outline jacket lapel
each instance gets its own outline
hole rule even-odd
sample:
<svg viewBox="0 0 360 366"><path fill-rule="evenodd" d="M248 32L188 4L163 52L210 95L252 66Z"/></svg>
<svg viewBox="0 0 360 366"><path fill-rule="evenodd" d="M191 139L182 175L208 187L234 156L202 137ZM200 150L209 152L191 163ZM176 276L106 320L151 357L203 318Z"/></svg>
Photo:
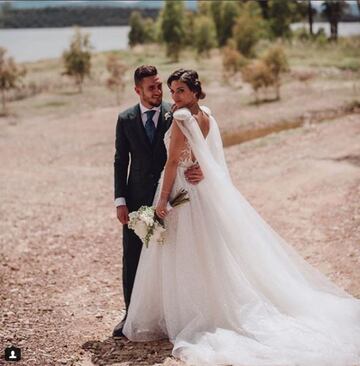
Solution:
<svg viewBox="0 0 360 366"><path fill-rule="evenodd" d="M146 133L145 128L142 121L141 114L140 106L139 103L136 107L136 125L137 135L138 135L140 139L150 152L152 149L152 147L150 142L148 138Z"/></svg>
<svg viewBox="0 0 360 366"><path fill-rule="evenodd" d="M159 118L158 122L154 139L153 147L154 151L163 140L164 136L164 135L169 126L170 126L171 121L170 117L167 121L165 118L166 111L164 108L163 103L161 106Z"/></svg>

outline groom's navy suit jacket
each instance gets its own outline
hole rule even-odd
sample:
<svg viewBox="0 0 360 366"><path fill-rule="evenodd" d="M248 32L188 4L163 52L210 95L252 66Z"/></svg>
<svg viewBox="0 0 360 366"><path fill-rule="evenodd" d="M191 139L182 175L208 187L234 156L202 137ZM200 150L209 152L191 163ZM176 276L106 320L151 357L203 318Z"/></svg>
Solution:
<svg viewBox="0 0 360 366"><path fill-rule="evenodd" d="M152 145L146 134L144 125L141 118L141 113L139 104L136 105L119 114L116 129L116 150L114 160L114 173L115 199L124 196L129 212L137 210L142 205L152 205L158 182L162 171L166 162L167 156L166 149L163 141L164 135L170 126L172 121L172 117L166 118L165 116L172 106L168 103L162 102L161 108L155 135ZM123 225L123 287L126 310L128 310L134 281L142 247L142 242L132 230L128 228L128 225Z"/></svg>
<svg viewBox="0 0 360 366"><path fill-rule="evenodd" d="M125 197L129 211L137 210L142 205L151 205L160 176L165 164L167 156L163 138L165 133L170 126L172 119L170 118L165 119L165 114L170 111L170 104L163 102L161 108L153 144L151 144L146 134L144 126L141 117L140 106L138 104L119 114L116 130L116 150L114 162L114 170L115 198L121 197Z"/></svg>

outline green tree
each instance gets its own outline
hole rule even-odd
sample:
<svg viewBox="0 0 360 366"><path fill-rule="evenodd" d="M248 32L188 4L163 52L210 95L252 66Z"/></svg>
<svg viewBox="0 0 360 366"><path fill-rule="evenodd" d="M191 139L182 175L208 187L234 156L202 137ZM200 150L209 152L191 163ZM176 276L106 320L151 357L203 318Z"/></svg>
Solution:
<svg viewBox="0 0 360 366"><path fill-rule="evenodd" d="M269 0L269 23L271 32L274 37L289 37L291 34L290 25L291 23L297 8L295 2L280 0Z"/></svg>
<svg viewBox="0 0 360 366"><path fill-rule="evenodd" d="M196 23L198 19L198 15L197 15L190 11L186 11L186 16L184 20L184 28L185 32L184 39L184 45L193 47L194 45L194 41L195 23Z"/></svg>
<svg viewBox="0 0 360 366"><path fill-rule="evenodd" d="M216 29L217 40L219 45L221 44L221 40L222 24L222 1L220 0L214 0L210 2L210 10Z"/></svg>
<svg viewBox="0 0 360 366"><path fill-rule="evenodd" d="M269 1L267 0L257 0L258 3L261 9L262 15L262 16L264 19L268 19L269 17Z"/></svg>
<svg viewBox="0 0 360 366"><path fill-rule="evenodd" d="M71 41L70 46L68 50L64 51L63 55L63 59L65 70L63 74L74 78L75 82L79 89L80 94L82 91L82 87L85 76L90 76L91 64L91 53L90 34L86 33L83 34L79 28L75 28L75 32Z"/></svg>
<svg viewBox="0 0 360 366"><path fill-rule="evenodd" d="M197 17L194 26L194 32L195 44L198 54L204 54L204 53L208 55L210 50L216 46L216 33L215 26L213 20L209 17L204 15Z"/></svg>
<svg viewBox="0 0 360 366"><path fill-rule="evenodd" d="M25 68L22 68L17 65L12 57L6 57L6 52L7 52L5 48L0 47L0 86L2 105L2 113L5 114L7 113L6 104L6 92L12 89L16 89L20 87L22 82L22 78L25 76L26 72Z"/></svg>
<svg viewBox="0 0 360 366"><path fill-rule="evenodd" d="M240 14L237 18L233 30L233 38L235 41L238 51L246 57L253 57L255 53L254 48L256 44L263 34L265 24L260 14L260 9L256 10L255 5L257 6L257 3L251 3L253 2L244 4L241 8Z"/></svg>
<svg viewBox="0 0 360 366"><path fill-rule="evenodd" d="M144 43L151 43L156 42L156 25L153 19L148 17L149 18L145 18L143 22L144 33L145 33L144 39Z"/></svg>
<svg viewBox="0 0 360 366"><path fill-rule="evenodd" d="M202 15L212 16L211 15L210 2L206 0L198 0L197 3L197 12Z"/></svg>
<svg viewBox="0 0 360 366"><path fill-rule="evenodd" d="M255 16L261 18L263 18L262 13L262 9L258 2L251 0L237 0L239 1L238 4L239 7L241 12L244 11L250 14L250 16Z"/></svg>
<svg viewBox="0 0 360 366"><path fill-rule="evenodd" d="M176 1L166 0L162 15L161 32L162 30L162 38L166 46L166 54L174 61L178 61L180 53L184 45L185 37L184 20L185 16L184 3L183 1Z"/></svg>
<svg viewBox="0 0 360 366"><path fill-rule="evenodd" d="M136 45L137 44L141 44L145 42L145 28L143 19L141 15L138 11L133 11L131 14L129 22L130 30L130 31L128 36L130 48Z"/></svg>
<svg viewBox="0 0 360 366"><path fill-rule="evenodd" d="M311 0L308 0L308 13L309 31L311 36L313 36L313 16L315 15L314 8L313 10Z"/></svg>
<svg viewBox="0 0 360 366"><path fill-rule="evenodd" d="M330 24L330 28L331 34L330 39L336 41L337 41L338 37L338 22L340 21L342 14L343 16L344 11L348 5L345 0L337 0L333 1L327 0L322 4L323 12L324 16L325 15L328 20Z"/></svg>
<svg viewBox="0 0 360 366"><path fill-rule="evenodd" d="M144 19L138 11L132 11L129 22L130 27L130 31L128 36L130 48L138 44L150 43L156 41L156 27L154 21L150 18L146 18Z"/></svg>
<svg viewBox="0 0 360 366"><path fill-rule="evenodd" d="M231 1L225 1L222 3L221 20L221 26L219 38L219 45L223 47L232 36L233 32L233 28L236 22L236 19L239 13L239 6L235 2Z"/></svg>
<svg viewBox="0 0 360 366"><path fill-rule="evenodd" d="M162 32L163 14L163 10L164 9L160 10L159 14L156 20L154 25L155 31L155 41L158 43L164 43L163 35Z"/></svg>

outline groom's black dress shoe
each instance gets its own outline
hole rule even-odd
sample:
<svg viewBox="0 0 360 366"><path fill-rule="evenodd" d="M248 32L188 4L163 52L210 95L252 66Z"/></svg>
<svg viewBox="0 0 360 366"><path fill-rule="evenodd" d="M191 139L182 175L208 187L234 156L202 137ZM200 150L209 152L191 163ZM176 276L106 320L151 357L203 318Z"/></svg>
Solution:
<svg viewBox="0 0 360 366"><path fill-rule="evenodd" d="M125 337L125 336L122 331L126 320L126 316L121 322L116 325L113 331L112 336L112 337L116 338Z"/></svg>

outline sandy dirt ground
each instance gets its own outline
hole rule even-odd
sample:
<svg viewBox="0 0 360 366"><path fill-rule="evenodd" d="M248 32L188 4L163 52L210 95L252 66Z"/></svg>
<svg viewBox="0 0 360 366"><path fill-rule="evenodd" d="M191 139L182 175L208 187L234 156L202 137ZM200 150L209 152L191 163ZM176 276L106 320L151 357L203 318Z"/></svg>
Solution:
<svg viewBox="0 0 360 366"><path fill-rule="evenodd" d="M122 317L123 306L121 274L121 225L117 222L113 205L113 161L116 108L102 108L64 118L39 117L0 121L0 147L1 151L0 178L0 301L1 315L0 338L1 349L11 345L21 347L23 359L18 365L157 365L181 365L171 358L171 345L168 341L141 343L132 343L125 339L113 340L111 336L112 329ZM356 297L360 298L360 114L351 114L337 119L282 132L227 148L226 155L234 182L239 189L271 226L300 252L307 260ZM1 355L0 364L6 363Z"/></svg>

